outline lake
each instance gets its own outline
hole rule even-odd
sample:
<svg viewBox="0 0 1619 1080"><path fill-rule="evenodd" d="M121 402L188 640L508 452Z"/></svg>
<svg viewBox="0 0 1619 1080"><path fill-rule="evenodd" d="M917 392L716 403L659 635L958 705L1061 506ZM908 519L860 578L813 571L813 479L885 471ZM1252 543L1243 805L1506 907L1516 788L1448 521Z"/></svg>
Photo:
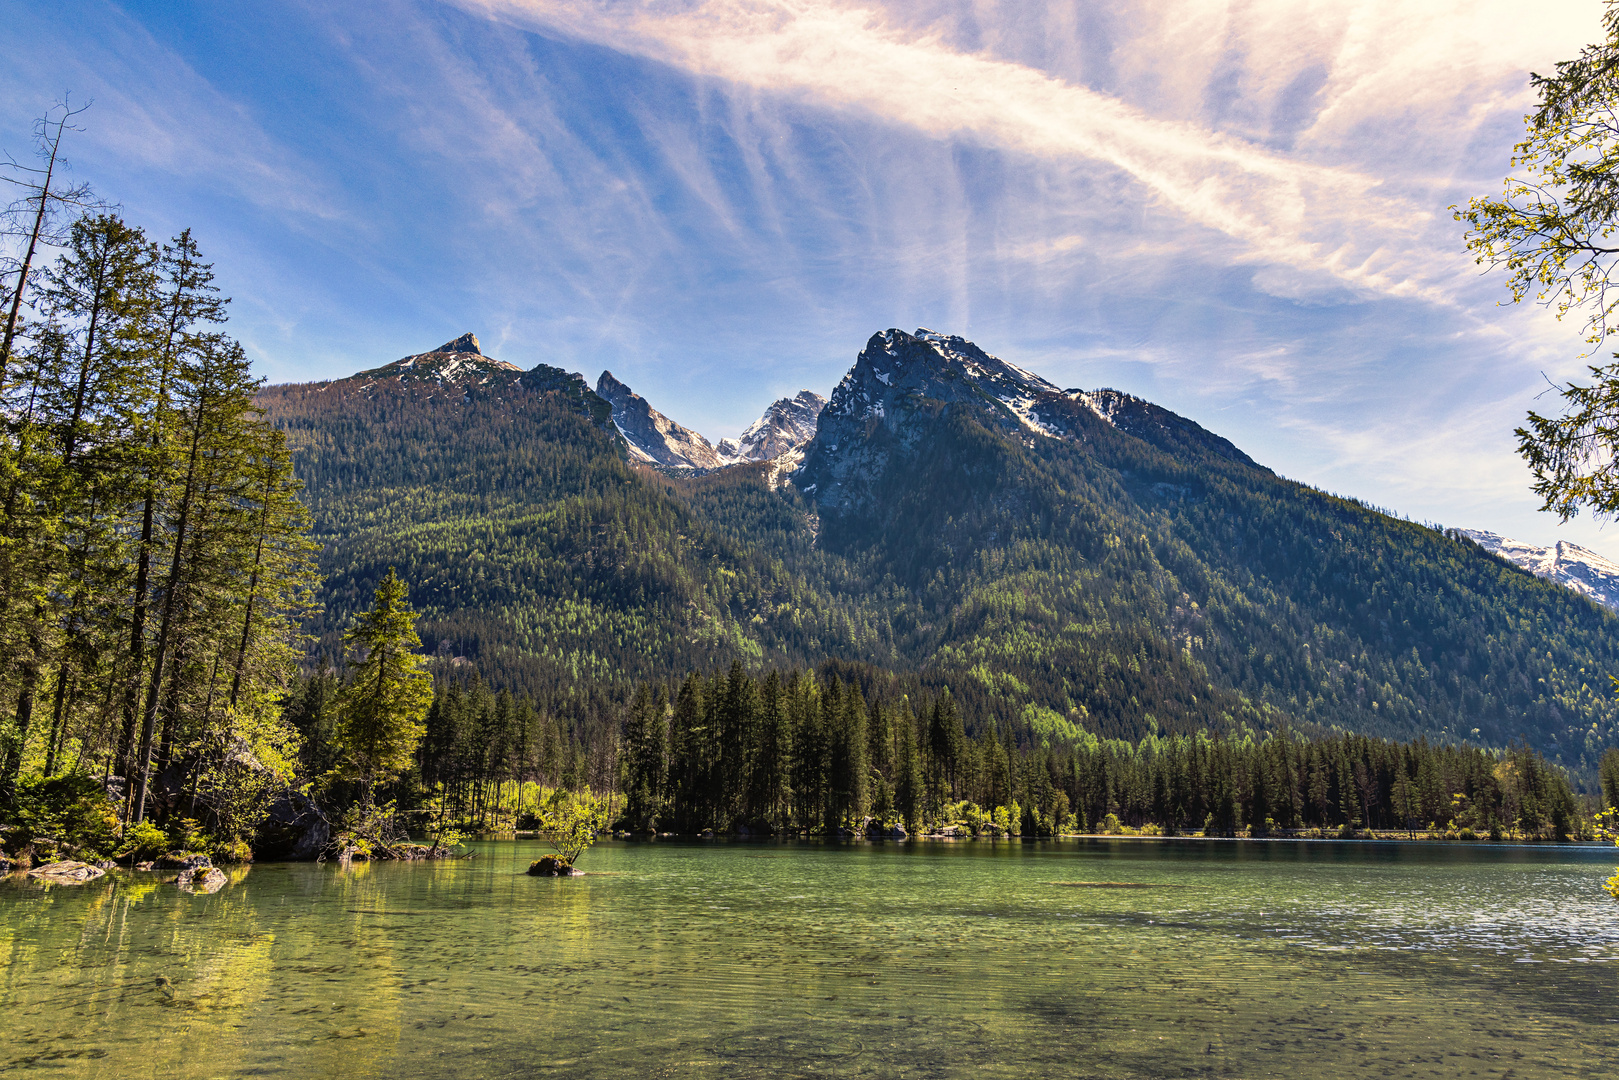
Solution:
<svg viewBox="0 0 1619 1080"><path fill-rule="evenodd" d="M1599 888L1619 859L1614 848L1413 844L1086 840L856 844L712 842L600 843L580 860L583 879L530 879L522 871L547 848L536 841L480 841L475 859L446 863L252 866L215 895L189 895L149 874L113 873L91 885L45 887L14 874L0 882L0 1074L86 1078L339 1077L1289 1077L1609 1077L1619 1075L1619 906Z"/></svg>

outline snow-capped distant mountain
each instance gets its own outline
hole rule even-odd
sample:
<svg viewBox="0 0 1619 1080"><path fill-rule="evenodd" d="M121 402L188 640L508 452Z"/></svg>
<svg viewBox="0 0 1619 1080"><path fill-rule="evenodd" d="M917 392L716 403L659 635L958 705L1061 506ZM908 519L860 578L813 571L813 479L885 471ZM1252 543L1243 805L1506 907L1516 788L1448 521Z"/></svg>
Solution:
<svg viewBox="0 0 1619 1080"><path fill-rule="evenodd" d="M634 457L650 463L677 468L714 468L726 464L704 436L675 422L651 407L647 401L611 375L611 371L604 371L597 382L596 393L611 405L613 419Z"/></svg>
<svg viewBox="0 0 1619 1080"><path fill-rule="evenodd" d="M1511 539L1489 531L1465 529L1458 530L1489 551L1539 577L1559 583L1603 606L1619 611L1619 564L1590 550L1567 541L1560 541L1551 547L1543 547Z"/></svg>
<svg viewBox="0 0 1619 1080"><path fill-rule="evenodd" d="M494 380L516 380L524 371L516 365L488 357L481 353L480 344L475 334L469 332L429 352L408 356L378 368L360 372L351 378L371 381L394 378L407 382L466 385L482 385Z"/></svg>
<svg viewBox="0 0 1619 1080"><path fill-rule="evenodd" d="M802 459L804 447L816 436L818 418L826 403L826 398L805 388L792 398L782 398L771 404L760 418L743 431L739 439L723 439L715 446L718 455L725 464L749 462L775 461L778 466L774 475L792 471Z"/></svg>

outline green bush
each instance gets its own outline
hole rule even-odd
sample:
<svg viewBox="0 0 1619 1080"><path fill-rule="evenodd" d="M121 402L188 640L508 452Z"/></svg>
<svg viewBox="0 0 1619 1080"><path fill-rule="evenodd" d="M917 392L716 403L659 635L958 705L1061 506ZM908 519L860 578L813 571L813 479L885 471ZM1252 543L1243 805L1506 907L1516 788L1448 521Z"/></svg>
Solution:
<svg viewBox="0 0 1619 1080"><path fill-rule="evenodd" d="M19 778L11 833L16 844L24 844L34 837L48 837L62 844L80 848L82 854L98 855L111 850L117 843L118 812L98 781L88 774L72 773L49 778L25 777Z"/></svg>
<svg viewBox="0 0 1619 1080"><path fill-rule="evenodd" d="M150 822L143 821L127 827L124 833L123 842L116 851L116 857L121 859L130 857L139 858L145 856L150 857L162 854L170 847L167 834Z"/></svg>

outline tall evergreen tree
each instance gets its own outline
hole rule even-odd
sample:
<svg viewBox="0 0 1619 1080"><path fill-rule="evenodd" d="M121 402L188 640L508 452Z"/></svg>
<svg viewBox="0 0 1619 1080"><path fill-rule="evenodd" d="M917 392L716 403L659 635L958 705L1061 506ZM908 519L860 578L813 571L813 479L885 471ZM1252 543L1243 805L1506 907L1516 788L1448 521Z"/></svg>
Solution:
<svg viewBox="0 0 1619 1080"><path fill-rule="evenodd" d="M415 627L415 614L408 603L406 586L392 568L375 591L372 609L362 615L344 637L349 651L350 678L339 693L337 740L346 766L359 785L365 803L372 802L375 785L393 778L408 767L423 730L423 720L432 700L431 680L424 668L424 658L415 652L421 645Z"/></svg>

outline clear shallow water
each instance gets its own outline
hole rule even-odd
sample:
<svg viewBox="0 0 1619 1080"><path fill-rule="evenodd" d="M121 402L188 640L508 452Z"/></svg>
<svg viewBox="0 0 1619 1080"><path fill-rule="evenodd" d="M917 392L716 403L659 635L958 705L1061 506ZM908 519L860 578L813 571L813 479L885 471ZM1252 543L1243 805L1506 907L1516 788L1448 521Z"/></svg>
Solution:
<svg viewBox="0 0 1619 1080"><path fill-rule="evenodd" d="M1614 849L1204 841L880 844L601 843L580 861L592 875L574 880L531 879L522 872L544 845L510 841L477 844L478 858L453 864L257 865L214 896L191 896L148 875L111 875L92 885L44 887L12 875L0 885L0 1075L98 1078L307 1077L1157 1077L1610 1077L1619 1075L1619 907L1599 889L1616 861Z"/></svg>

